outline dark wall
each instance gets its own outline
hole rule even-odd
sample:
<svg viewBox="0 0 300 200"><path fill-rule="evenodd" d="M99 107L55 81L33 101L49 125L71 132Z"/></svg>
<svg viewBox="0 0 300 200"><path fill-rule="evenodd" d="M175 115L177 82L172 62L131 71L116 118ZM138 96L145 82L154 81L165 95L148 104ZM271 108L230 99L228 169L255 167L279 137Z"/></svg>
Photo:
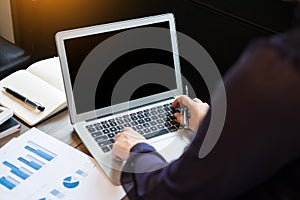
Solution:
<svg viewBox="0 0 300 200"><path fill-rule="evenodd" d="M293 12L295 4L284 2L280 0L253 0L249 1L233 0L124 0L15 0L11 0L13 13L16 43L32 55L33 61L35 61L57 55L54 39L55 33L62 30L87 26L152 15L170 12L175 14L177 30L184 33L193 38L207 50L217 65L223 75L237 59L246 46L255 39L268 36L286 31L292 26L293 20ZM188 62L182 61L182 73L197 85L198 91L196 91L199 98L208 99L207 91L203 82L198 83L202 76L195 75L191 75L192 66L189 66Z"/></svg>
<svg viewBox="0 0 300 200"><path fill-rule="evenodd" d="M224 1L220 0L188 0L181 4L180 9L176 10L177 18L177 28L181 31L198 41L208 52L212 57L220 71L222 75L232 66L246 47L252 42L260 38L268 37L274 34L279 34L292 28L295 4L288 3L278 0L253 0L249 1L229 0ZM191 69L187 64L182 62L182 73L189 78L192 82L196 84L196 93L198 97L204 100L208 100L209 96L205 84L200 76L190 75Z"/></svg>
<svg viewBox="0 0 300 200"><path fill-rule="evenodd" d="M32 54L34 61L51 56L56 55L56 49L54 41L54 36L56 32L62 30L104 23L139 17L169 12L173 12L176 18L178 30L185 33L199 41L216 59L219 65L223 68L228 68L239 53L252 38L268 35L287 30L292 24L293 11L294 5L277 0L254 0L250 1L228 0L225 1L217 0L108 0L11 0L12 4L16 43Z"/></svg>
<svg viewBox="0 0 300 200"><path fill-rule="evenodd" d="M13 16L16 33L15 32L17 44L24 48L32 54L34 59L37 60L51 56L56 55L56 49L54 41L54 36L57 31L87 26L99 24L133 18L151 15L170 11L173 4L173 0L153 0L149 1L139 0L67 0L11 0L13 9Z"/></svg>

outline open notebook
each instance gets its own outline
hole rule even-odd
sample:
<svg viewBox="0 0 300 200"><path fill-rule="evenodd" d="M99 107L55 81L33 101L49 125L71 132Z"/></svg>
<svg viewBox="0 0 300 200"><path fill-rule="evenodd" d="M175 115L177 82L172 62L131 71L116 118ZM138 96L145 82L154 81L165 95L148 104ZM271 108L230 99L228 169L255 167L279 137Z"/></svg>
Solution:
<svg viewBox="0 0 300 200"><path fill-rule="evenodd" d="M0 103L5 107L11 108L14 112L14 114L25 122L29 125L32 126L55 113L65 108L67 104L64 89L60 66L58 57L48 59L44 60L35 63L30 66L25 70L20 70L12 74L0 81L0 88L6 87L11 89L17 92L27 98L34 101L38 102L42 105L45 106L45 110L43 112L37 111L23 102L6 93L3 89L0 93Z"/></svg>

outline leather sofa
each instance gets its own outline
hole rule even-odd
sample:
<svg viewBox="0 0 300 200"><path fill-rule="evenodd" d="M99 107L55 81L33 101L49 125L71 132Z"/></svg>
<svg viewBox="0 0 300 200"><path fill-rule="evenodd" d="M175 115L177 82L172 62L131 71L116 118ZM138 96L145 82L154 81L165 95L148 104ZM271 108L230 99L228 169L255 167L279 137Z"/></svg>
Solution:
<svg viewBox="0 0 300 200"><path fill-rule="evenodd" d="M4 78L13 72L19 70L19 69L23 69L27 67L30 61L30 55L27 54L24 49L21 48L1 37L0 38L0 80Z"/></svg>

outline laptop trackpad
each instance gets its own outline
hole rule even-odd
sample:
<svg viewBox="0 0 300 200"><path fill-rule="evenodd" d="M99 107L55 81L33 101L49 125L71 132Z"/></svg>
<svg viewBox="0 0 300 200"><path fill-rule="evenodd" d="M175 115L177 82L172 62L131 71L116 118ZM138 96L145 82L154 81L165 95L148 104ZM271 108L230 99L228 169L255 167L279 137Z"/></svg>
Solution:
<svg viewBox="0 0 300 200"><path fill-rule="evenodd" d="M184 140L183 137L177 135L173 137L161 140L151 143L152 146L165 158L167 162L169 162L178 158L181 156L188 144L188 141Z"/></svg>

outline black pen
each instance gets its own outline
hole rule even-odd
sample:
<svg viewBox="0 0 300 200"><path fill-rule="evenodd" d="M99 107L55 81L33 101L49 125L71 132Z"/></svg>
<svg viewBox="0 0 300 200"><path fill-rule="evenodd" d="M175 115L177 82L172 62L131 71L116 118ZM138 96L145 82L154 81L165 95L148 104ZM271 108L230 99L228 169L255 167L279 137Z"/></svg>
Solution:
<svg viewBox="0 0 300 200"><path fill-rule="evenodd" d="M188 108L185 106L184 105L183 112L183 127L184 129L188 129L189 127L189 116L188 112L189 112ZM186 96L188 96L188 88L187 84L185 88Z"/></svg>
<svg viewBox="0 0 300 200"><path fill-rule="evenodd" d="M43 111L45 110L45 107L38 103L31 100L27 98L15 91L9 88L5 87L3 87L3 90L7 93L11 95L17 99L36 109L42 112Z"/></svg>

